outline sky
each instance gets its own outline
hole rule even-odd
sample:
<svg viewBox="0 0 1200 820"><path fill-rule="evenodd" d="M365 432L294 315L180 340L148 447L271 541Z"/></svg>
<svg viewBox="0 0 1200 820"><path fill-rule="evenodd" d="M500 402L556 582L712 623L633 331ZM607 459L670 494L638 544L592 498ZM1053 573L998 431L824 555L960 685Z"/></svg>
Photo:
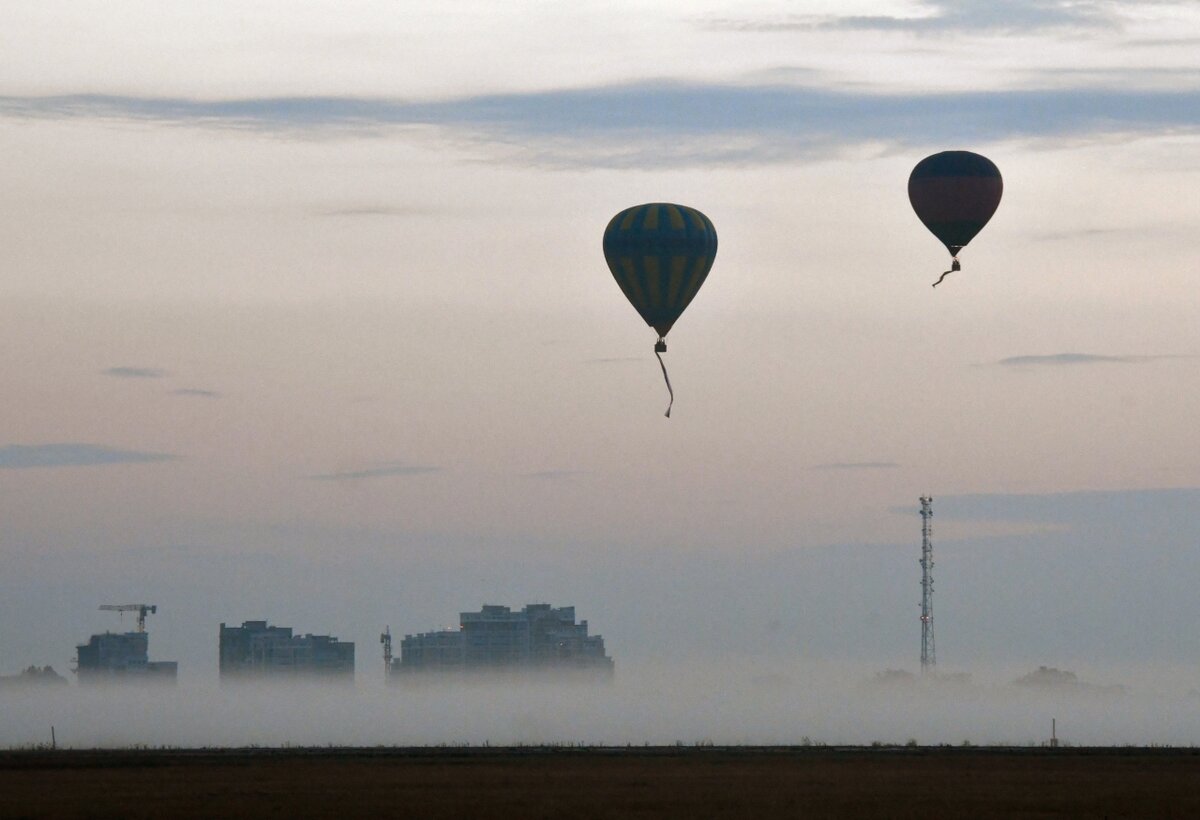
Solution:
<svg viewBox="0 0 1200 820"><path fill-rule="evenodd" d="M574 605L623 664L764 659L916 669L919 649L919 495L933 495L938 665L1010 680L1044 663L1111 680L1131 669L1160 669L1182 688L1199 679L1200 381L1195 250L1200 220L1200 3L1131 0L878 2L486 2L108 3L11 0L0 17L0 593L0 674L43 663L64 671L90 633L128 627L99 604L150 602L151 659L179 659L181 678L215 679L217 624L257 619L358 641L359 677L370 676L383 626L398 634L443 627L482 603ZM648 200L687 203L713 219L721 244L707 283L669 336L673 416L646 328L607 272L599 240L613 213ZM963 269L932 290L947 255L910 210L905 182L919 159L947 148L985 153L1005 176L998 213L961 256Z"/></svg>

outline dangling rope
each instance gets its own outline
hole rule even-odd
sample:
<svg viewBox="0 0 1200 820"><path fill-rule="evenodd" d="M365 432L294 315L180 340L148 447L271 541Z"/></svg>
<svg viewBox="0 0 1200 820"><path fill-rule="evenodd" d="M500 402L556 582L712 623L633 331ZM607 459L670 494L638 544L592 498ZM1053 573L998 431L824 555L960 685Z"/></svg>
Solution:
<svg viewBox="0 0 1200 820"><path fill-rule="evenodd" d="M665 339L660 338L655 346L655 354L659 361L670 397L670 401L667 409L665 413L665 417L670 418L671 410L673 403L673 391L661 353L666 351Z"/></svg>
<svg viewBox="0 0 1200 820"><path fill-rule="evenodd" d="M931 286L935 287L943 281L946 276L952 272L961 271L961 266L956 257L952 257L952 265L950 269L942 273L940 278Z"/></svg>

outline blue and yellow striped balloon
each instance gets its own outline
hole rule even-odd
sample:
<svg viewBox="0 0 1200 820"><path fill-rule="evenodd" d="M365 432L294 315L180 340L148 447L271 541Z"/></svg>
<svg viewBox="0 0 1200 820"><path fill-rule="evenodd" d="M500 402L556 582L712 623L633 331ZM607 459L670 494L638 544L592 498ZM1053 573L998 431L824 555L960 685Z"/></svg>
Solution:
<svg viewBox="0 0 1200 820"><path fill-rule="evenodd" d="M604 233L603 248L608 266L622 291L647 324L657 331L661 341L693 299L711 269L717 248L717 237L713 224L704 214L690 207L666 203L649 203L625 209L612 218Z"/></svg>

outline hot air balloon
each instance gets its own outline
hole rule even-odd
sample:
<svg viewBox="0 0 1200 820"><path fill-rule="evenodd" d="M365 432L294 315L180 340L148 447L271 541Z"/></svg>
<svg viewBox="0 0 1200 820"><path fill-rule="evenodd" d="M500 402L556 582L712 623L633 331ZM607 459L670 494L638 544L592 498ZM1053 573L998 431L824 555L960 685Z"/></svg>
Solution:
<svg viewBox="0 0 1200 820"><path fill-rule="evenodd" d="M673 404L673 392L661 354L666 352L666 335L695 296L712 266L717 248L717 237L713 224L704 214L690 207L666 203L649 203L625 209L614 216L604 232L603 249L608 266L622 291L647 324L659 333L655 348L670 396L667 418Z"/></svg>
<svg viewBox="0 0 1200 820"><path fill-rule="evenodd" d="M911 204L919 219L949 249L953 264L935 284L935 288L950 272L962 270L957 255L985 225L996 211L1002 195L1003 181L996 165L983 156L967 151L945 151L927 157L917 164L909 178L908 191Z"/></svg>

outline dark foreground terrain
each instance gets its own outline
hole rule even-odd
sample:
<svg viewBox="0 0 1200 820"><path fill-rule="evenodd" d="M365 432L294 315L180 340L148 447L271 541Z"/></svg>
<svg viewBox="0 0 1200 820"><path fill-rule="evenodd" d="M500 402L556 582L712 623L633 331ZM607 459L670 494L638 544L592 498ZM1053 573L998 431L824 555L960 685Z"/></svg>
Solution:
<svg viewBox="0 0 1200 820"><path fill-rule="evenodd" d="M934 818L1200 818L1200 750L1145 749L827 748L669 748L615 749L328 749L13 751L0 753L0 817L159 818L319 817L506 818Z"/></svg>

